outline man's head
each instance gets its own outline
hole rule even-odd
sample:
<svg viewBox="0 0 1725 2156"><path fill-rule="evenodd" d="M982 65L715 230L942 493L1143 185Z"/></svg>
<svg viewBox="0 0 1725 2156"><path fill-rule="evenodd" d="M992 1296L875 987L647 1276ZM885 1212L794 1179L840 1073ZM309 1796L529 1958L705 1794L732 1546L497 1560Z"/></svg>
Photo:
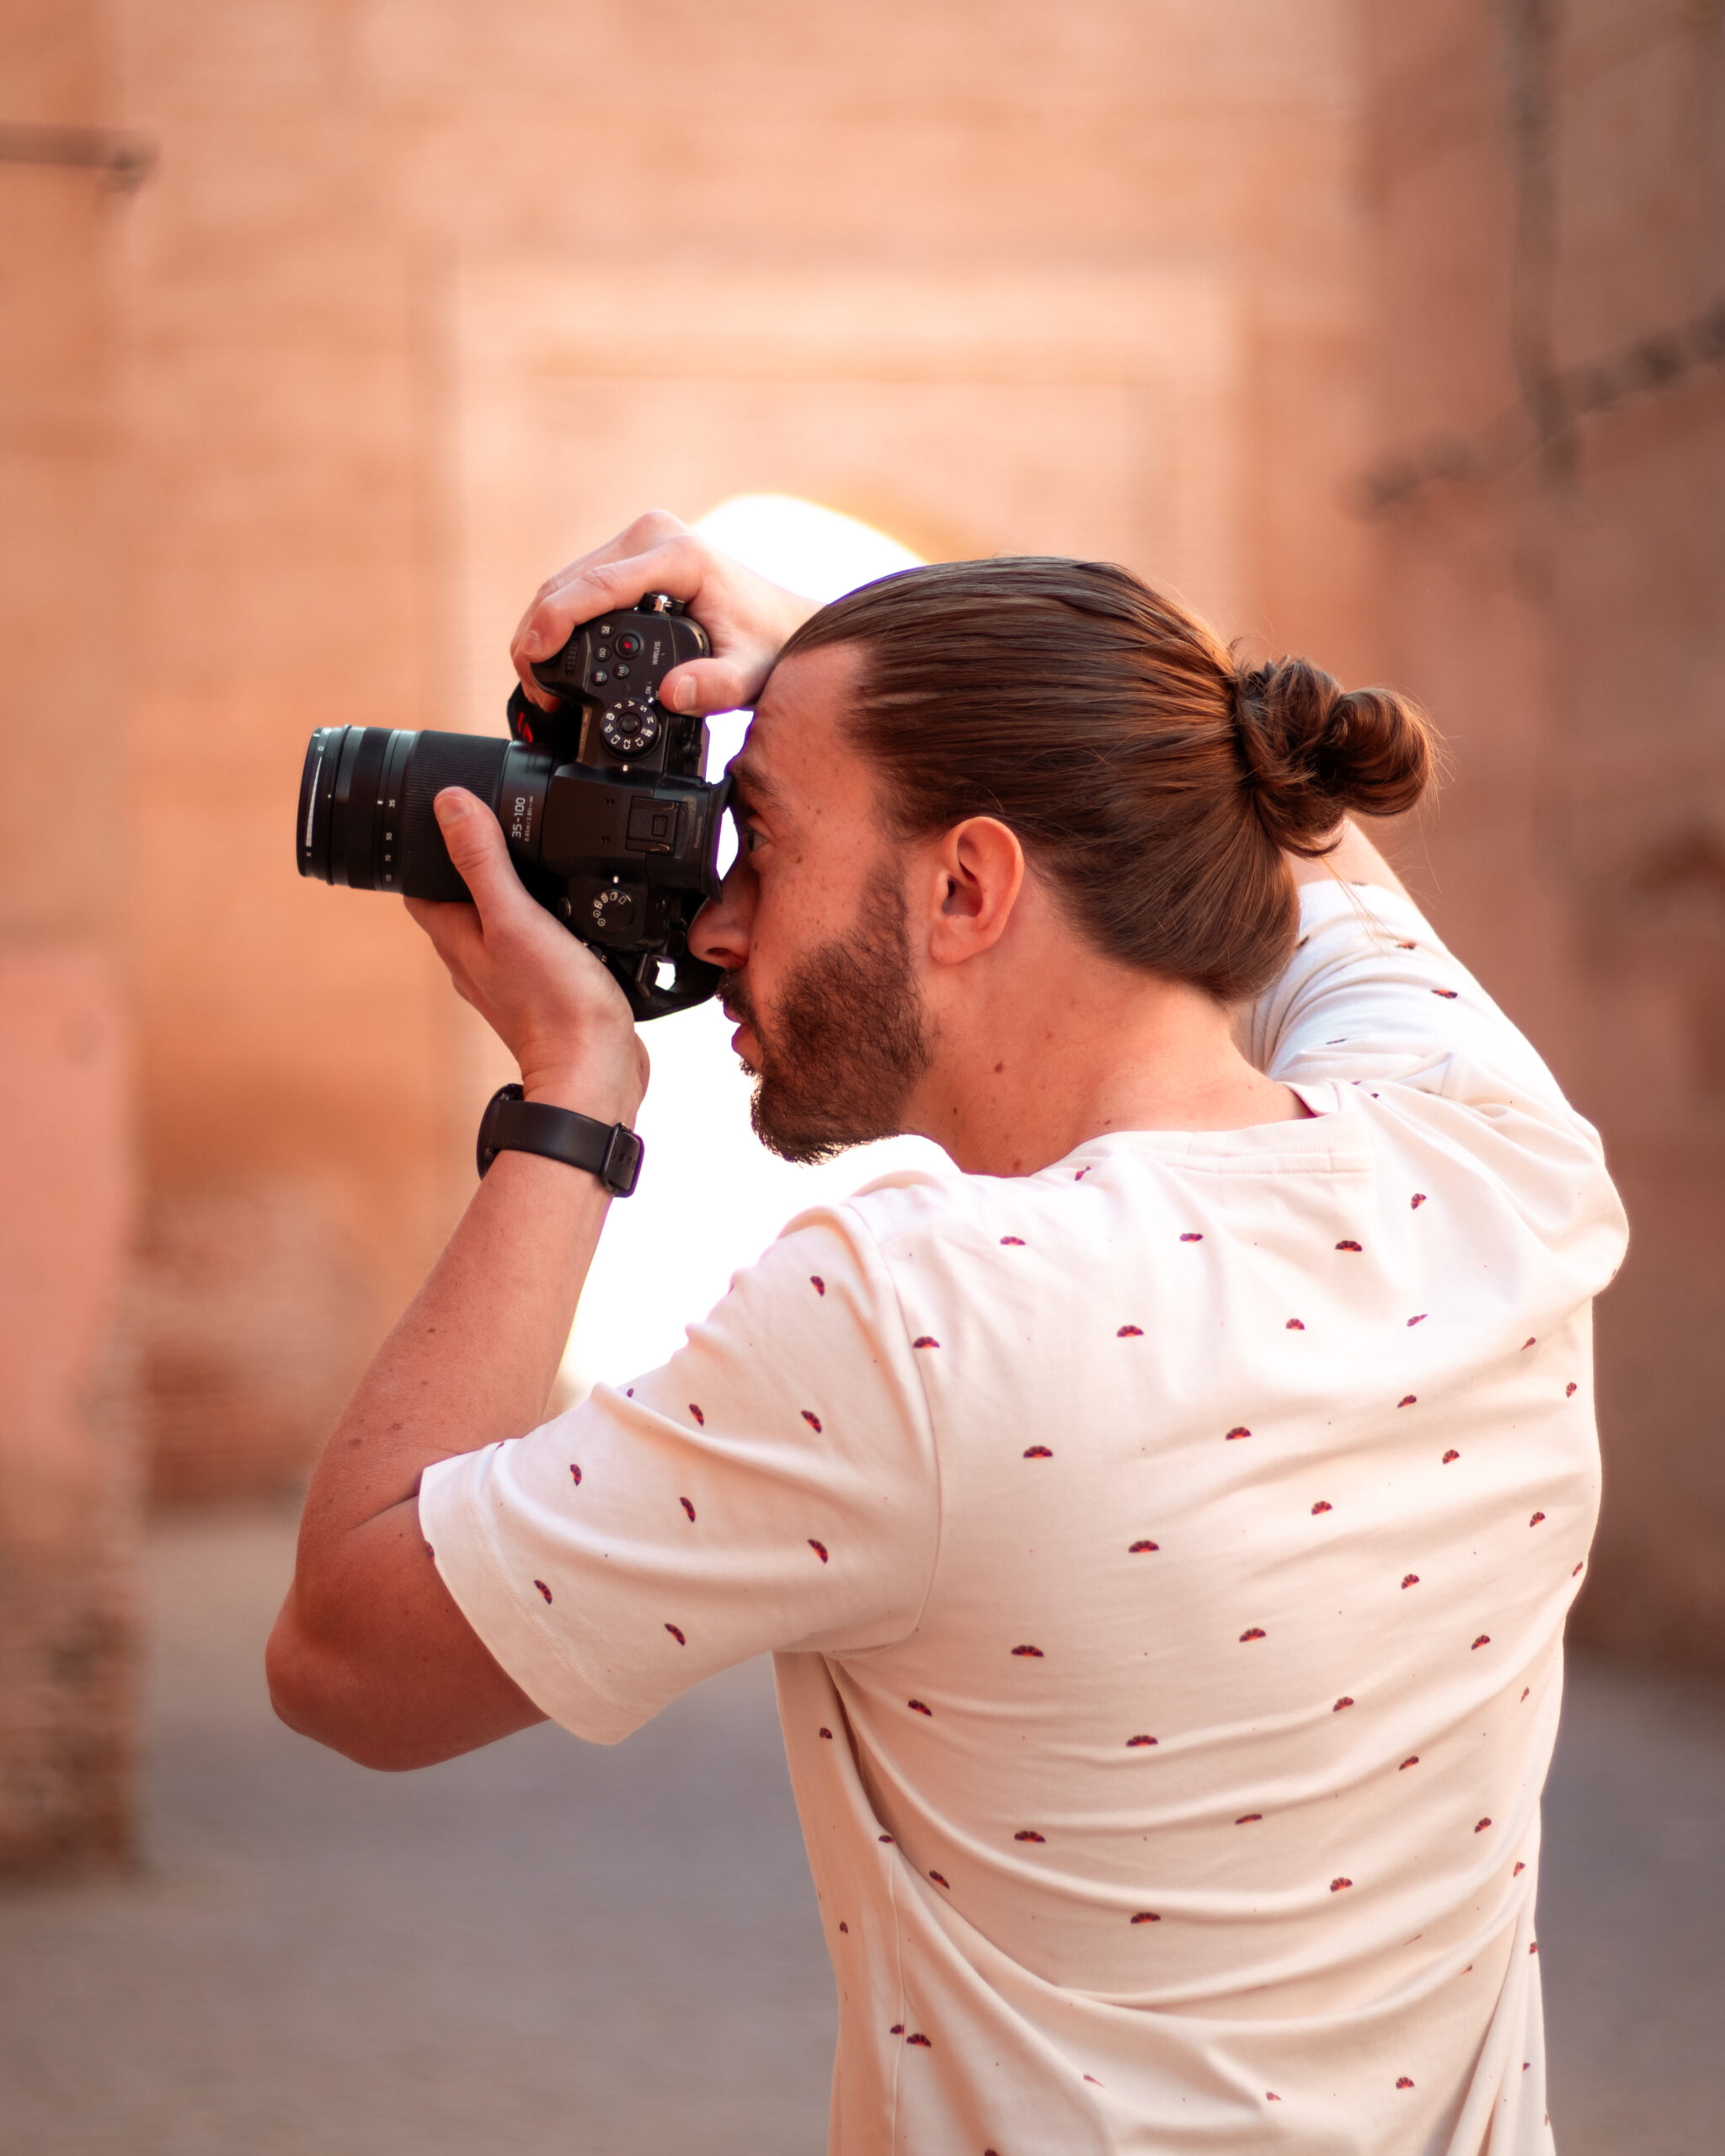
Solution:
<svg viewBox="0 0 1725 2156"><path fill-rule="evenodd" d="M1033 558L935 565L884 578L822 609L791 638L761 698L738 771L745 846L723 899L697 922L697 949L727 969L726 1006L745 1021L737 1044L760 1078L756 1125L768 1145L800 1159L905 1128L905 1105L985 983L998 1014L1054 993L1067 971L1181 984L1220 1006L1256 991L1286 960L1296 913L1284 851L1319 852L1347 808L1391 814L1413 805L1429 776L1429 745L1418 716L1386 691L1352 693L1301 659L1242 675L1213 631L1120 568Z"/></svg>

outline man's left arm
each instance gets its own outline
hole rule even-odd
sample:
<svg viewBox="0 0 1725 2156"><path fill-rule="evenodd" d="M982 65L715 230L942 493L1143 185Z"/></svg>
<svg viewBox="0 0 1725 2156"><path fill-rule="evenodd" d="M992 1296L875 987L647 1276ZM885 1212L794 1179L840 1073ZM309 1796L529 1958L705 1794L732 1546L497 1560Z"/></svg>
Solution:
<svg viewBox="0 0 1725 2156"><path fill-rule="evenodd" d="M495 1159L433 1272L360 1381L311 1479L294 1577L270 1642L266 1665L273 1704L290 1726L373 1768L403 1769L430 1764L492 1741L543 1717L482 1645L440 1578L418 1524L419 1478L434 1462L527 1432L540 1422L610 1200L597 1177L538 1156L506 1150ZM601 963L531 899L516 878L497 820L472 796L446 792L436 805L446 846L476 905L409 904L449 968L456 985L516 1054L526 1096L611 1123L633 1124L646 1084L647 1062L624 999Z"/></svg>

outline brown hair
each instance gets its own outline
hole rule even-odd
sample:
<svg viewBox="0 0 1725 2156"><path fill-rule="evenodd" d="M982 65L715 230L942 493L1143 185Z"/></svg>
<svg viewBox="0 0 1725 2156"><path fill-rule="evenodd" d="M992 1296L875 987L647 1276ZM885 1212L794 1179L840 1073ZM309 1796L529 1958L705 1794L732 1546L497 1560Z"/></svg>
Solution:
<svg viewBox="0 0 1725 2156"><path fill-rule="evenodd" d="M1124 963L1200 986L1224 1001L1256 993L1287 961L1298 913L1284 851L1321 856L1346 810L1389 815L1413 807L1431 777L1434 744L1419 712L1389 690L1343 691L1330 675L1300 658L1243 672L1207 625L1119 567L1060 558L1028 557L943 563L895 573L819 611L786 643L782 658L829 645L855 644L863 661L849 734L882 771L884 814L899 837L924 837L976 814L997 817L1017 834L1032 863L1052 882L1081 934Z"/></svg>

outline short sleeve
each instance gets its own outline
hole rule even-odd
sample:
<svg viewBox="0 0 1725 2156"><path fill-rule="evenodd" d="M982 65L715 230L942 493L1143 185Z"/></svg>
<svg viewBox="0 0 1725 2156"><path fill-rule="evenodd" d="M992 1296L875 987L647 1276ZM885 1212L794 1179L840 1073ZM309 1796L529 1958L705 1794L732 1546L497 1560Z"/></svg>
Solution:
<svg viewBox="0 0 1725 2156"><path fill-rule="evenodd" d="M891 1279L860 1217L841 1206L802 1216L732 1288L668 1363L622 1390L601 1386L580 1406L524 1437L440 1463L423 1477L419 1517L441 1577L476 1632L507 1673L547 1715L580 1737L616 1742L697 1681L764 1651L860 1652L901 1640L914 1629L932 1577L939 1531L939 1481L927 1406Z"/></svg>
<svg viewBox="0 0 1725 2156"><path fill-rule="evenodd" d="M1249 1053L1258 1067L1284 1083L1369 1082L1403 1085L1479 1108L1503 1105L1551 1112L1579 1127L1554 1077L1529 1042L1449 951L1412 901L1377 886L1321 883L1301 886L1300 941L1290 963L1252 1009Z"/></svg>

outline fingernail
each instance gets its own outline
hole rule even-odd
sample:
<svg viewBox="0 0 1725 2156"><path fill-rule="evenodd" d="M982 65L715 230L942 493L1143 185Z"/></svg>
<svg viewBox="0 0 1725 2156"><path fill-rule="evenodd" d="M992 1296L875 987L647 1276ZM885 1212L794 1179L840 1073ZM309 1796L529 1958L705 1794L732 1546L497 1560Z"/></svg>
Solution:
<svg viewBox="0 0 1725 2156"><path fill-rule="evenodd" d="M686 675L676 685L675 702L676 710L685 712L692 711L697 702L697 686L692 676Z"/></svg>
<svg viewBox="0 0 1725 2156"><path fill-rule="evenodd" d="M543 639L537 629L531 629L525 632L521 640L521 648L524 655L531 659L538 655L543 648Z"/></svg>
<svg viewBox="0 0 1725 2156"><path fill-rule="evenodd" d="M455 789L445 789L435 797L433 809L441 825L462 819L470 812L467 797L462 792Z"/></svg>

